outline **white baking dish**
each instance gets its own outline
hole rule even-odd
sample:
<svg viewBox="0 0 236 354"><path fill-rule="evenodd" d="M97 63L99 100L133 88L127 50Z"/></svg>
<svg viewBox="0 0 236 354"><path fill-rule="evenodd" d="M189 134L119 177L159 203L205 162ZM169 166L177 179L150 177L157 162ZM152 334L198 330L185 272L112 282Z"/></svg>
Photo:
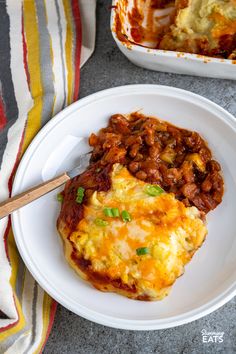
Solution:
<svg viewBox="0 0 236 354"><path fill-rule="evenodd" d="M124 42L120 41L116 33L115 24L116 11L118 11L118 9L114 7L121 1L122 1L122 10L125 16L125 11L130 7L129 0L127 2L127 6L125 1L119 0L113 0L113 6L111 16L111 29L113 37L122 53L132 62L138 66L157 71L168 72L182 74L201 76L226 79L232 79L236 80L236 61L234 60L213 58L194 54L148 48L128 42Z"/></svg>

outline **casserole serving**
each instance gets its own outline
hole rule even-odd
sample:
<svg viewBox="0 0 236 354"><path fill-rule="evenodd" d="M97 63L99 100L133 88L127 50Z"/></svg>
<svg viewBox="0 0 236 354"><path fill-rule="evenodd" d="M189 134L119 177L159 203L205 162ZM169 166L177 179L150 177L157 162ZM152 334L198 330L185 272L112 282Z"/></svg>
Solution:
<svg viewBox="0 0 236 354"><path fill-rule="evenodd" d="M180 128L151 116L146 116L137 111L129 114L113 114L109 120L109 124L96 134L91 133L88 144L93 148L89 166L84 172L67 182L63 192L58 195L58 201L62 204L57 223L57 229L63 240L66 258L71 267L85 280L89 281L96 289L106 292L114 292L132 299L146 301L161 300L168 295L173 284L184 272L185 266L201 246L207 234L206 221L206 214L222 202L224 187L220 164L212 158L211 152L203 138L196 132Z"/></svg>

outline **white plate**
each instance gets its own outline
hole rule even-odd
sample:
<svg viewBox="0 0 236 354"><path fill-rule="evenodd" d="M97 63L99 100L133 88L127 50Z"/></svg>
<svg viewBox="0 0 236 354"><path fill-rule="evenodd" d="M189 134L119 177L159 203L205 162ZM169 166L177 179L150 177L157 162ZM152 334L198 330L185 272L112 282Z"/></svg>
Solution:
<svg viewBox="0 0 236 354"><path fill-rule="evenodd" d="M224 59L211 57L195 54L173 51L148 48L128 42L127 43L120 41L116 33L115 19L116 11L118 11L117 5L119 2L122 6L123 12L123 16L126 20L123 24L123 33L129 34L128 30L129 26L128 15L133 5L134 0L113 0L113 8L111 12L111 17L110 26L113 37L118 47L127 58L136 65L142 67L152 70L164 72L168 72L180 74L191 75L236 80L236 67L235 60Z"/></svg>
<svg viewBox="0 0 236 354"><path fill-rule="evenodd" d="M147 85L135 85L115 88L96 93L75 103L60 113L43 128L34 140L23 157L14 182L13 195L45 180L66 169L76 165L77 156L89 147L80 143L80 138L89 136L90 132L95 132L106 125L111 114L129 112L142 109L144 113L159 117L181 127L198 131L208 142L217 160L221 163L225 182L225 192L222 204L208 216L208 224L209 234L201 249L196 253L189 265L187 265L185 274L177 280L169 296L160 302L143 302L131 300L116 294L100 292L79 278L67 264L64 258L62 243L55 226L59 210L59 206L56 197L58 189L14 213L12 218L14 234L20 253L28 268L37 281L50 295L67 308L75 313L98 323L118 328L139 330L162 329L186 323L201 317L213 311L231 299L236 294L236 248L235 225L236 195L236 124L234 118L219 106L195 94L182 90L163 86Z"/></svg>

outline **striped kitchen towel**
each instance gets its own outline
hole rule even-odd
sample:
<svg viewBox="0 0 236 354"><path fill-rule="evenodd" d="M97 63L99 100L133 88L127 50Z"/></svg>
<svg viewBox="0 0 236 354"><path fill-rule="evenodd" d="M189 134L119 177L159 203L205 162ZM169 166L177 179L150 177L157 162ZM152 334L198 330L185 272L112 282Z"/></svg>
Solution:
<svg viewBox="0 0 236 354"><path fill-rule="evenodd" d="M93 51L95 39L95 0L0 0L0 202L10 196L15 171L22 155L31 141L42 126L52 117L66 106L78 99L80 75L80 65L85 63ZM12 353L16 354L41 352L49 335L56 309L56 302L46 294L35 281L27 270L17 251L12 232L10 218L0 219L0 353Z"/></svg>

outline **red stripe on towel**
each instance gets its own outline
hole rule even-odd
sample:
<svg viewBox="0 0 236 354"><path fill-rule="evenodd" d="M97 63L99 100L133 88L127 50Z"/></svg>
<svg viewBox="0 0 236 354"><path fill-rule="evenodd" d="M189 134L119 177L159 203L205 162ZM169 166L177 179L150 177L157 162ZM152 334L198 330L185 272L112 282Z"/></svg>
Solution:
<svg viewBox="0 0 236 354"><path fill-rule="evenodd" d="M46 344L51 331L53 325L56 312L57 306L57 302L54 300L52 300L52 303L50 311L50 317L47 331L44 343L43 344L41 349L40 347L40 354L41 354Z"/></svg>
<svg viewBox="0 0 236 354"><path fill-rule="evenodd" d="M4 327L0 327L0 333L10 329L11 328L17 325L20 319L18 310L16 304L14 294L13 296L14 301L16 312L17 310L17 320L14 322Z"/></svg>
<svg viewBox="0 0 236 354"><path fill-rule="evenodd" d="M25 36L24 28L24 24L23 9L22 10L22 35L23 51L23 59L24 65L27 81L28 87L30 91L30 78L28 66L27 57L27 46Z"/></svg>
<svg viewBox="0 0 236 354"><path fill-rule="evenodd" d="M6 126L7 120L5 113L5 110L3 101L1 95L0 98L0 130L1 130Z"/></svg>

